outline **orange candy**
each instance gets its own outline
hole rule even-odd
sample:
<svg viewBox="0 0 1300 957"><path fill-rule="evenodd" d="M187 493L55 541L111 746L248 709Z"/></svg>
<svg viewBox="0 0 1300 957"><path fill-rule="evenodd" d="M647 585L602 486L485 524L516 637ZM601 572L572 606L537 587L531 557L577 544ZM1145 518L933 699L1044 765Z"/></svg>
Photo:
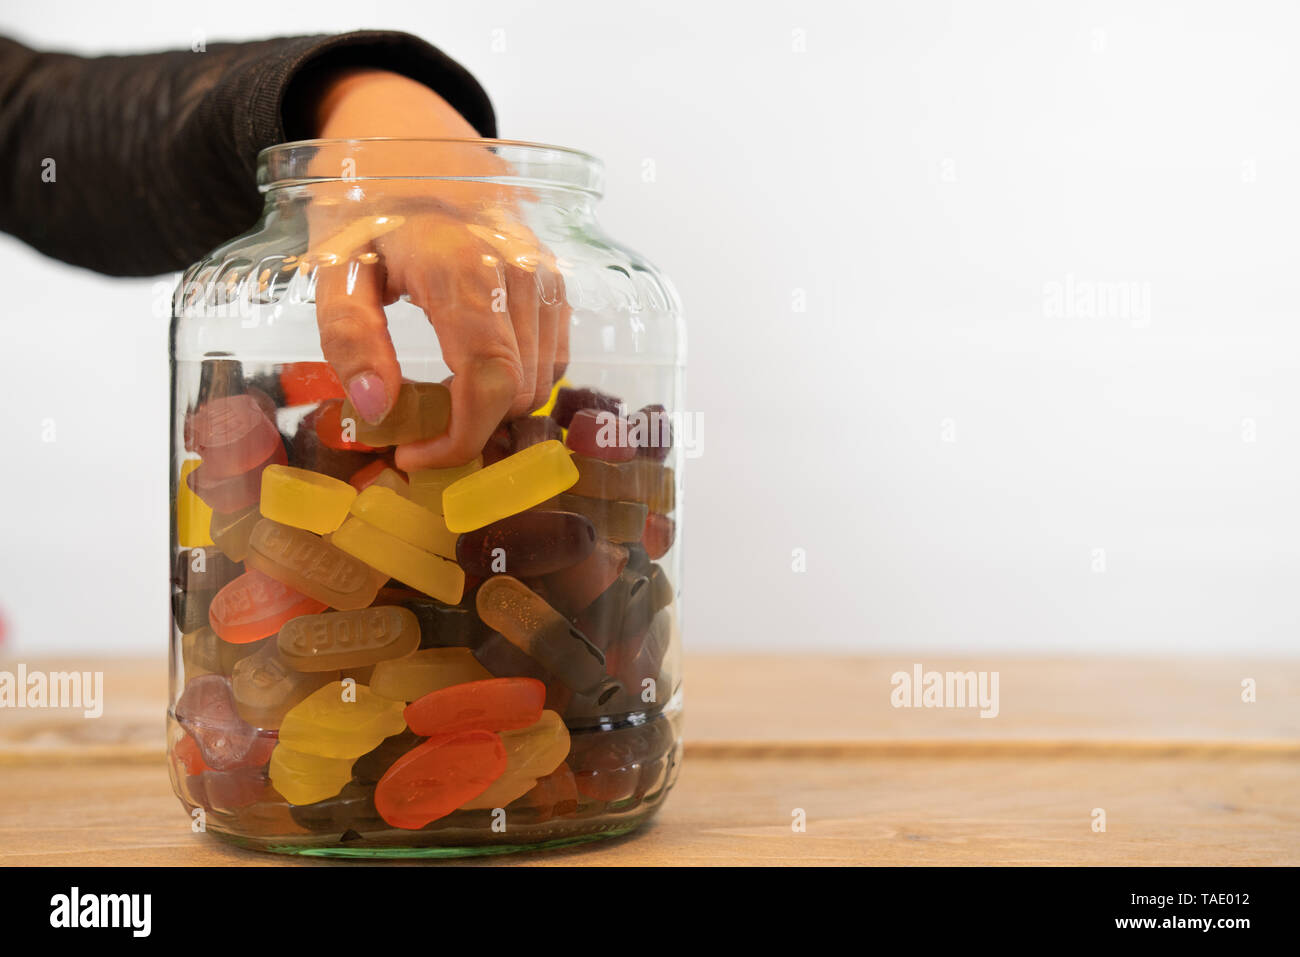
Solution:
<svg viewBox="0 0 1300 957"><path fill-rule="evenodd" d="M241 644L262 639L278 632L283 623L300 616L319 613L327 607L324 603L308 597L258 570L248 570L220 590L212 601L209 612L210 625L220 638L232 643Z"/></svg>
<svg viewBox="0 0 1300 957"><path fill-rule="evenodd" d="M188 775L197 775L209 769L203 758L197 743L189 734L184 734L173 748L173 754L184 767Z"/></svg>
<svg viewBox="0 0 1300 957"><path fill-rule="evenodd" d="M343 399L345 395L344 389L333 371L326 362L297 362L285 364L280 371L280 382L287 406L308 404L334 398Z"/></svg>
<svg viewBox="0 0 1300 957"><path fill-rule="evenodd" d="M391 826L406 829L418 829L449 814L486 790L506 770L507 758L503 742L497 734L488 731L476 730L453 735L432 738L401 757L393 764L376 785L374 803L381 817Z"/></svg>
<svg viewBox="0 0 1300 957"><path fill-rule="evenodd" d="M465 682L431 692L405 707L404 716L409 727L417 734L427 736L454 734L476 730L501 731L528 727L541 719L546 697L546 685L535 678L507 677Z"/></svg>

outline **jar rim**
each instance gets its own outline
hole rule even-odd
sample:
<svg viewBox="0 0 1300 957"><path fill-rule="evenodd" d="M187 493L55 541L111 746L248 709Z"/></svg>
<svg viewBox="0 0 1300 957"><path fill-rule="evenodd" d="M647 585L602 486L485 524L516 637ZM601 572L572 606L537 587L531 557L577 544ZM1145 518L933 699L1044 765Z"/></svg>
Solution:
<svg viewBox="0 0 1300 957"><path fill-rule="evenodd" d="M322 183L385 180L431 180L492 183L540 189L570 190L599 197L603 194L603 163L596 156L575 148L527 141L492 138L359 137L355 138L323 138L291 141L266 147L258 153L257 186L262 194L277 189ZM462 151L466 159L488 152L506 161L511 171L507 174L461 175L448 171L413 174L319 175L322 153L333 153L336 163L325 162L334 168L341 168L343 160L364 157L372 169L404 150L408 160L411 147L437 144L443 157Z"/></svg>

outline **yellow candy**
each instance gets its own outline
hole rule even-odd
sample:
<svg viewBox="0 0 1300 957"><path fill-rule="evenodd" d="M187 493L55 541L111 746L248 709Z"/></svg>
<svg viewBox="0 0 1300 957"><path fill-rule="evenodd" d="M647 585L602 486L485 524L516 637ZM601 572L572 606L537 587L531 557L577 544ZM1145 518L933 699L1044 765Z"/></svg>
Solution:
<svg viewBox="0 0 1300 957"><path fill-rule="evenodd" d="M277 743L269 760L268 773L273 787L291 804L301 805L314 803L337 795L352 778L353 758L328 758L297 751Z"/></svg>
<svg viewBox="0 0 1300 957"><path fill-rule="evenodd" d="M383 573L448 604L458 604L463 596L465 576L462 570L456 563L420 549L355 517L350 517L331 537L332 544Z"/></svg>
<svg viewBox="0 0 1300 957"><path fill-rule="evenodd" d="M462 806L467 809L479 809L504 807L531 790L538 779L551 773L563 762L570 749L570 735L557 711L546 710L539 721L526 728L500 733L507 755L507 766L503 774L478 796Z"/></svg>
<svg viewBox="0 0 1300 957"><path fill-rule="evenodd" d="M261 515L280 523L324 535L337 529L346 517L357 492L349 483L320 473L283 465L269 465L262 472L260 508Z"/></svg>
<svg viewBox="0 0 1300 957"><path fill-rule="evenodd" d="M457 537L447 529L442 517L403 497L393 489L371 485L361 492L351 506L351 514L380 530L396 537L424 551L454 559Z"/></svg>
<svg viewBox="0 0 1300 957"><path fill-rule="evenodd" d="M404 657L377 662L368 685L374 694L396 701L411 702L431 692L466 682L489 679L493 677L475 658L469 648L451 647L418 650Z"/></svg>
<svg viewBox="0 0 1300 957"><path fill-rule="evenodd" d="M279 730L279 743L293 750L320 757L353 759L373 749L385 738L401 732L406 727L402 703L380 698L364 686L352 682L334 681L320 688L291 709L285 716Z"/></svg>
<svg viewBox="0 0 1300 957"><path fill-rule="evenodd" d="M197 459L190 459L182 462L177 489L177 526L178 544L183 548L204 547L214 545L209 531L213 510L194 493L187 481L187 476L202 463Z"/></svg>
<svg viewBox="0 0 1300 957"><path fill-rule="evenodd" d="M416 470L409 473L410 498L423 507L440 515L443 514L442 498L444 489L455 482L482 469L482 459L480 455L465 465L449 468Z"/></svg>
<svg viewBox="0 0 1300 957"><path fill-rule="evenodd" d="M572 383L566 378L562 376L553 386L551 390L546 403L540 408L532 413L533 416L548 416L554 408L558 395L559 389L567 387L572 387Z"/></svg>
<svg viewBox="0 0 1300 957"><path fill-rule="evenodd" d="M465 533L526 510L568 489L578 481L579 474L570 457L570 452L558 440L548 440L522 450L453 483L443 491L443 512L448 529L456 533Z"/></svg>

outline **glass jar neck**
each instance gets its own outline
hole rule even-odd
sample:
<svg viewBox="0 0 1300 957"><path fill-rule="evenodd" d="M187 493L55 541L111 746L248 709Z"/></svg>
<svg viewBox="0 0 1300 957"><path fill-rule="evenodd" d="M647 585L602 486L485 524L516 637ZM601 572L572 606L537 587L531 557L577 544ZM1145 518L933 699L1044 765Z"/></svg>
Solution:
<svg viewBox="0 0 1300 957"><path fill-rule="evenodd" d="M297 141L270 147L259 154L258 187L264 192L311 190L314 194L343 196L405 192L409 195L436 195L441 192L475 192L546 196L547 202L589 207L602 196L604 170L598 159L576 150L538 144L488 139L358 139Z"/></svg>

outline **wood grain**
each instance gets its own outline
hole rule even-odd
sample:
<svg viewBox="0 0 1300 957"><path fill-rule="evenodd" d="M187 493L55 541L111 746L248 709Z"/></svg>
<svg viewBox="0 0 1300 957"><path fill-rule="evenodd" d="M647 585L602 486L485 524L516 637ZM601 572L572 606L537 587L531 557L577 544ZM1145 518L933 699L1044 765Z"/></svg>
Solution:
<svg viewBox="0 0 1300 957"><path fill-rule="evenodd" d="M687 658L687 759L676 788L658 817L639 834L571 850L462 862L454 866L613 864L1300 864L1300 766L1295 704L1300 668L1296 662L1190 660L1175 665L1139 660L923 660L927 670L1000 670L1001 714L985 721L972 712L891 708L888 675L912 666L906 659L698 657ZM160 757L167 682L161 662L28 662L29 668L103 670L107 687L104 716L91 722L71 712L0 710L0 864L350 866L258 854L192 832L173 794ZM1240 701L1240 678L1256 677L1260 699L1252 705ZM1106 832L1092 832L1093 808L1106 810ZM806 833L791 829L796 808L807 813Z"/></svg>

